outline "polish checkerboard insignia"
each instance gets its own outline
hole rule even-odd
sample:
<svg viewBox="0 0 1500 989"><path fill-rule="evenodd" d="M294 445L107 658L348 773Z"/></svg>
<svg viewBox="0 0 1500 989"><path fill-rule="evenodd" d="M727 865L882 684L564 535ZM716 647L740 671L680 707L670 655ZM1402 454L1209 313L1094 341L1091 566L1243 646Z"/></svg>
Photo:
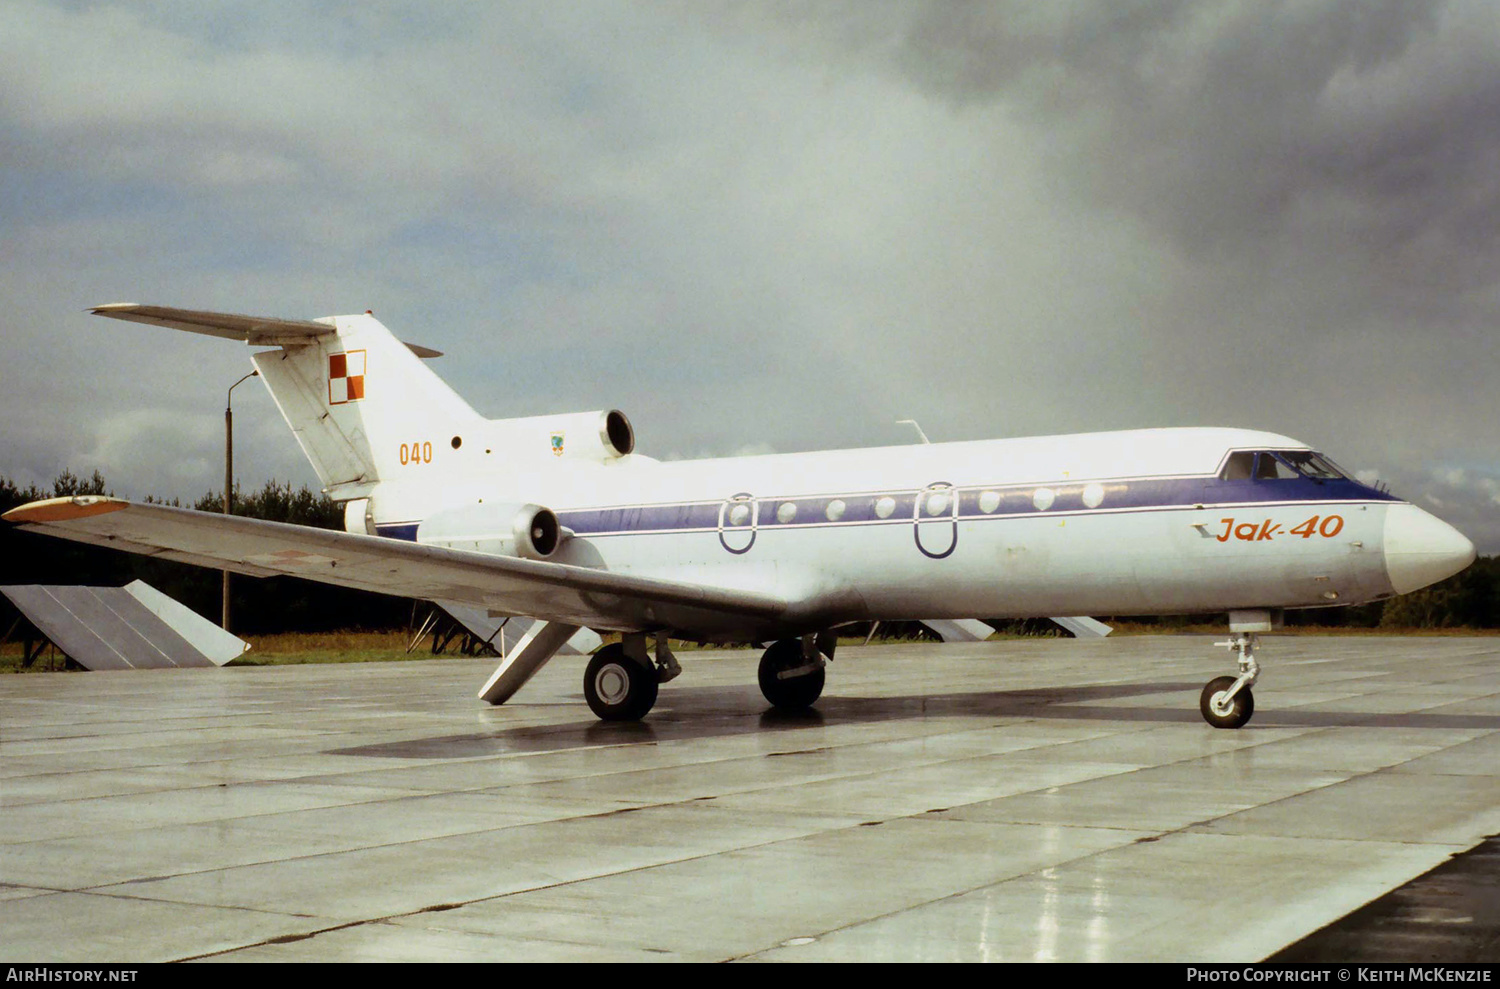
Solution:
<svg viewBox="0 0 1500 989"><path fill-rule="evenodd" d="M564 433L560 432L551 433L551 447L552 453L556 456L562 456L564 452Z"/></svg>
<svg viewBox="0 0 1500 989"><path fill-rule="evenodd" d="M337 405L362 400L365 396L366 352L362 349L343 353L329 354L329 405Z"/></svg>

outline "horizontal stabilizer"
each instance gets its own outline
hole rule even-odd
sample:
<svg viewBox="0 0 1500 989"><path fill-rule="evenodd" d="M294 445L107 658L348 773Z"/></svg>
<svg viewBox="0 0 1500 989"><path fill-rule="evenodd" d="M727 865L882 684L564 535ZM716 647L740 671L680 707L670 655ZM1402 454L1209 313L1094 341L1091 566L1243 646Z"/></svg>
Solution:
<svg viewBox="0 0 1500 989"><path fill-rule="evenodd" d="M306 345L317 337L335 334L335 327L330 323L180 309L131 303L117 303L93 307L90 311L95 315L195 332L243 342L254 345Z"/></svg>
<svg viewBox="0 0 1500 989"><path fill-rule="evenodd" d="M306 346L317 338L336 334L332 320L299 320L191 310L131 303L116 303L92 307L89 311L95 315L194 332L243 342L253 346ZM420 358L441 357L441 351L408 343L407 347Z"/></svg>

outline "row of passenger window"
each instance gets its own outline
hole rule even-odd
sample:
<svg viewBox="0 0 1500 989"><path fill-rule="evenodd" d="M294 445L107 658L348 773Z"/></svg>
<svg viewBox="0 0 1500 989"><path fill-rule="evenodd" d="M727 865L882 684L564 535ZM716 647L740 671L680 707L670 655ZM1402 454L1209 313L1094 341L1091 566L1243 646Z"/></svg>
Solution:
<svg viewBox="0 0 1500 989"><path fill-rule="evenodd" d="M789 500L764 504L757 520L762 524L772 523L767 508L774 504L774 521L781 524L816 522L819 511L828 522L839 522L847 517L852 521L870 519L911 518L917 497L921 499L921 518L936 520L955 515L955 502L964 502L984 514L993 514L1007 501L1009 510L1018 510L1027 503L1038 512L1052 508L1061 492L1048 486L1003 493L995 490L962 493L946 488L930 490L919 495L877 496L871 500L834 498L824 503L821 499L805 501ZM730 505L724 517L726 525L737 527L749 525L752 516L751 502L747 499ZM1105 500L1105 488L1101 483L1090 483L1077 492L1084 508L1098 508Z"/></svg>

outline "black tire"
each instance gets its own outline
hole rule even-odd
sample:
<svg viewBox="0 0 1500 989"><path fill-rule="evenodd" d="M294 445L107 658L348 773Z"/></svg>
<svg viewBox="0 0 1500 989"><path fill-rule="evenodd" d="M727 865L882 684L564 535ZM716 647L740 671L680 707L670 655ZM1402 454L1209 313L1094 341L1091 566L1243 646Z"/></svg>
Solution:
<svg viewBox="0 0 1500 989"><path fill-rule="evenodd" d="M765 651L760 661L758 676L760 688L766 700L779 709L798 710L810 707L820 696L825 683L825 670L820 667L813 671L799 676L783 679L778 678L777 673L804 665L801 641L793 639L779 641Z"/></svg>
<svg viewBox="0 0 1500 989"><path fill-rule="evenodd" d="M1234 684L1236 677L1224 676L1213 679L1205 686L1200 697L1200 710L1205 720L1213 727L1224 729L1238 729L1249 721L1254 711L1254 699L1249 686L1236 693L1226 712L1215 711L1214 698L1226 691Z"/></svg>
<svg viewBox="0 0 1500 989"><path fill-rule="evenodd" d="M652 708L657 700L659 684L656 672L627 657L621 644L609 644L598 650L589 661L584 678L584 694L590 709L601 719L607 721L630 721L642 719Z"/></svg>

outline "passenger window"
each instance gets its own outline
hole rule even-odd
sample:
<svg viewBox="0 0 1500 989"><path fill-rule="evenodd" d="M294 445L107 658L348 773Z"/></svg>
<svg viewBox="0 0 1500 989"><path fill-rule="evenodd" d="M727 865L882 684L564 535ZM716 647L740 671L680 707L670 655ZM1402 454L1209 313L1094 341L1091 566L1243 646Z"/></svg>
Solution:
<svg viewBox="0 0 1500 989"><path fill-rule="evenodd" d="M1219 477L1224 480L1244 480L1251 478L1255 455L1252 451L1231 453Z"/></svg>

